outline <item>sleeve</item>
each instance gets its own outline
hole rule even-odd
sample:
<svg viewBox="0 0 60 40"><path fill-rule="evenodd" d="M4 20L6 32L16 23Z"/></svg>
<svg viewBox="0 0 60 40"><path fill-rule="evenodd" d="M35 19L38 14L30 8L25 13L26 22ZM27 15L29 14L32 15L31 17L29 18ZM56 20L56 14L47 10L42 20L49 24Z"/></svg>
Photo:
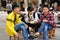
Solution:
<svg viewBox="0 0 60 40"><path fill-rule="evenodd" d="M40 18L39 22L41 23L43 20L43 16L44 15L40 14Z"/></svg>
<svg viewBox="0 0 60 40"><path fill-rule="evenodd" d="M35 16L35 20L39 20L38 15L36 12Z"/></svg>
<svg viewBox="0 0 60 40"><path fill-rule="evenodd" d="M20 17L19 16L18 14L17 17L17 23L21 23L22 22Z"/></svg>
<svg viewBox="0 0 60 40"><path fill-rule="evenodd" d="M19 19L18 17L18 23L21 23L22 22L20 17Z"/></svg>
<svg viewBox="0 0 60 40"><path fill-rule="evenodd" d="M6 27L8 30L9 31L13 34L16 34L16 30L15 32L14 27L13 25L15 24L12 24L12 22L8 20L6 20ZM7 19L9 19L8 17Z"/></svg>
<svg viewBox="0 0 60 40"><path fill-rule="evenodd" d="M28 14L26 14L26 17L24 19L26 23L29 21Z"/></svg>
<svg viewBox="0 0 60 40"><path fill-rule="evenodd" d="M54 16L55 15L51 14L48 19L48 23L52 24L53 26L54 20Z"/></svg>
<svg viewBox="0 0 60 40"><path fill-rule="evenodd" d="M26 24L27 23L29 18L27 16L25 19Z"/></svg>

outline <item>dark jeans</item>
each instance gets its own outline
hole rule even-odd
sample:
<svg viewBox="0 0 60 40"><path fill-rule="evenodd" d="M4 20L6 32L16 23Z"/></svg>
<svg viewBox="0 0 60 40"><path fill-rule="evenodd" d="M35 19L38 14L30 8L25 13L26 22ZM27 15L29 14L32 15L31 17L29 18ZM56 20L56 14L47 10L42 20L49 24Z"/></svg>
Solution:
<svg viewBox="0 0 60 40"><path fill-rule="evenodd" d="M36 32L37 32L39 27L40 27L40 23L33 24L29 23L25 23L30 27L32 27L35 31ZM28 33L31 33L29 31L29 27L28 29L27 27Z"/></svg>

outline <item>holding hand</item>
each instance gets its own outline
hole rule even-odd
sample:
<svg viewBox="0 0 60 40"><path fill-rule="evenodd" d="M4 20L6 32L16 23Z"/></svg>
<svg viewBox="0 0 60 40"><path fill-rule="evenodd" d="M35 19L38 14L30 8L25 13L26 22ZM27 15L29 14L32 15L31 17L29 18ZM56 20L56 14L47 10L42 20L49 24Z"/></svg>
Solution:
<svg viewBox="0 0 60 40"><path fill-rule="evenodd" d="M28 25L25 25L26 30L28 27Z"/></svg>
<svg viewBox="0 0 60 40"><path fill-rule="evenodd" d="M34 24L38 23L38 21L36 20L34 20Z"/></svg>
<svg viewBox="0 0 60 40"><path fill-rule="evenodd" d="M48 22L48 20L44 19L43 22Z"/></svg>
<svg viewBox="0 0 60 40"><path fill-rule="evenodd" d="M16 31L15 37L18 38L18 33Z"/></svg>

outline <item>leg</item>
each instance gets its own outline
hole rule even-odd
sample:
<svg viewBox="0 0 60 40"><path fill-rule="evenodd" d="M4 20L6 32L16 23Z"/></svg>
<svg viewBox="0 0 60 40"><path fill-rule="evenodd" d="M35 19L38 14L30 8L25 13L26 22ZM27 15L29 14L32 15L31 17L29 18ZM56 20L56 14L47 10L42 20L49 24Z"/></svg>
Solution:
<svg viewBox="0 0 60 40"><path fill-rule="evenodd" d="M42 32L45 27L46 23L47 22L42 22L40 28L39 27L38 32Z"/></svg>
<svg viewBox="0 0 60 40"><path fill-rule="evenodd" d="M38 27L35 23L34 25L34 31L37 32L38 31Z"/></svg>
<svg viewBox="0 0 60 40"><path fill-rule="evenodd" d="M24 40L28 40L28 34L27 36L28 32L27 34L25 27L25 23L22 23L15 25L15 30L17 31L22 30L24 38Z"/></svg>
<svg viewBox="0 0 60 40"><path fill-rule="evenodd" d="M53 29L52 27L53 26L48 23L45 23L45 26L43 30L43 34L44 40L48 40L48 28Z"/></svg>
<svg viewBox="0 0 60 40"><path fill-rule="evenodd" d="M37 33L34 35L38 36L40 32L41 33L43 31L47 23L46 22L42 22L40 28L39 28Z"/></svg>
<svg viewBox="0 0 60 40"><path fill-rule="evenodd" d="M14 36L10 36L9 40L16 40L16 37Z"/></svg>
<svg viewBox="0 0 60 40"><path fill-rule="evenodd" d="M43 30L43 36L44 40L48 40L47 30L48 28L48 23L44 22L42 22L41 26L38 31L38 32L42 32Z"/></svg>
<svg viewBox="0 0 60 40"><path fill-rule="evenodd" d="M11 40L11 36L10 35L9 40Z"/></svg>
<svg viewBox="0 0 60 40"><path fill-rule="evenodd" d="M40 23L36 23L38 24L34 24L36 25L35 28L36 32L38 32L38 30L41 24Z"/></svg>
<svg viewBox="0 0 60 40"><path fill-rule="evenodd" d="M44 40L48 40L48 33L47 28L48 30L48 25L46 25L43 30L43 36Z"/></svg>
<svg viewBox="0 0 60 40"><path fill-rule="evenodd" d="M48 29L48 37L51 38L52 38L53 30L53 26L49 24Z"/></svg>

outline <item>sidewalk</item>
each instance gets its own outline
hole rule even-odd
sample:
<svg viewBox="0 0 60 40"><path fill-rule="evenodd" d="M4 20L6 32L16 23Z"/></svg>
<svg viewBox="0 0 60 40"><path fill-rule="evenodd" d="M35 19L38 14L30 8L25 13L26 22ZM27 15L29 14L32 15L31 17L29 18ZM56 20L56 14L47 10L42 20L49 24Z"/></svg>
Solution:
<svg viewBox="0 0 60 40"><path fill-rule="evenodd" d="M0 40L9 40L9 36L5 33L5 22L3 21L2 23L0 20ZM59 31L60 33L60 28L56 28L56 32L55 37L54 37L51 39L48 40L60 40L60 35ZM43 37L41 36L38 38L33 39L34 40L43 40ZM21 32L20 35L20 39L23 40L23 36ZM31 40L32 40L32 39L31 39Z"/></svg>

